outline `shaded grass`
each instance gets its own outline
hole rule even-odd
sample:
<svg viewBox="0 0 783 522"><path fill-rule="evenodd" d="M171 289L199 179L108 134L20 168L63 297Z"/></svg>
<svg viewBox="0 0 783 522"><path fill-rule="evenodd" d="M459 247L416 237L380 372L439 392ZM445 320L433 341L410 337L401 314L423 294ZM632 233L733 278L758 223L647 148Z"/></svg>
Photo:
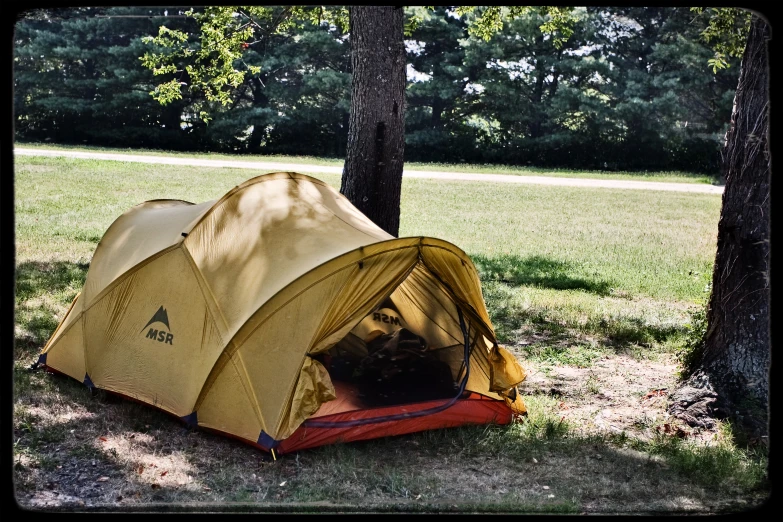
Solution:
<svg viewBox="0 0 783 522"><path fill-rule="evenodd" d="M177 510L198 503L213 510L329 512L415 512L574 513L601 510L590 504L595 498L611 498L614 506L623 505L628 512L671 510L667 499L678 497L698 503L713 498L763 496L767 483L765 471L768 457L762 449L744 449L734 444L727 429L716 443L707 447L662 434L647 442L619 435L583 435L559 414L558 399L541 394L523 396L530 414L519 422L504 426L485 425L426 431L408 435L320 447L280 457L275 462L244 444L204 432L184 430L173 418L138 403L90 394L83 385L65 377L23 372L30 384L14 415L15 485L22 493L36 487L36 474L46 472L56 476L61 488L70 488L74 478L98 466L98 474L113 477L122 496L135 499L128 507L159 510L162 502ZM168 458L180 463L194 479L192 486L160 485L161 473L177 470L162 465ZM131 446L121 452L105 446L98 436L126 442ZM160 463L145 480L137 471L139 464ZM60 406L45 411L35 405L55 399ZM123 509L115 503L108 509Z"/></svg>
<svg viewBox="0 0 783 522"><path fill-rule="evenodd" d="M768 452L760 445L739 447L731 424L723 421L720 425L719 435L712 445L703 445L690 440L665 435L657 431L652 441L642 441L615 435L608 436L607 440L621 447L629 447L651 456L661 456L675 471L708 487L718 488L725 487L731 492L760 490L769 486L767 474L768 462Z"/></svg>
<svg viewBox="0 0 783 522"><path fill-rule="evenodd" d="M499 341L514 346L528 357L545 359L562 364L586 365L603 355L626 353L640 357L654 357L657 352L681 352L691 333L691 312L696 305L647 298L642 296L628 297L603 296L579 290L557 290L532 286L512 286L491 281L482 282L482 292Z"/></svg>

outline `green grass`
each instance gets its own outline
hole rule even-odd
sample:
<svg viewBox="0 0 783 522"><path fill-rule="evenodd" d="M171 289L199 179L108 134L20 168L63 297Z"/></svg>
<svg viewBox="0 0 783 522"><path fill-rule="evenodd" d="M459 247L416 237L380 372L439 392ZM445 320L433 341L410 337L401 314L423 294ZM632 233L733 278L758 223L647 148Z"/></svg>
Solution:
<svg viewBox="0 0 783 522"><path fill-rule="evenodd" d="M515 464L521 475L529 465L556 466L560 459L583 459L588 455L604 455L601 463L616 470L631 469L636 475L640 468L664 482L667 476L681 475L691 480L694 487L754 491L766 483L767 455L755 450L745 450L733 445L730 426L725 424L720 439L714 444L707 446L669 436L660 435L647 442L619 435L582 436L560 416L556 399L541 395L523 397L530 413L525 422L501 426L468 426L443 430L426 431L419 434L361 443L327 446L317 449L308 457L317 460L316 475L331 477L314 485L308 484L301 498L347 501L346 484L360 485L367 489L380 488L392 496L401 497L434 494L448 489L448 484L433 478L431 474L408 468L398 461L401 447L414 441L416 453L431 457L479 464L475 471L479 473L481 460L504 459ZM555 473L549 482L551 489L566 493L551 503L530 505L529 499L514 498L508 505L493 503L495 509L516 511L543 512L575 509L580 499L570 484L585 477L559 476ZM375 451L388 456L389 466L370 469L364 459L367 449L371 445ZM593 470L586 466L585 476L594 480Z"/></svg>
<svg viewBox="0 0 783 522"><path fill-rule="evenodd" d="M611 171L524 167L494 164L451 164L424 162L405 162L405 169L413 171L462 172L468 173L495 174L522 176L537 176L635 181L648 181L678 183L716 184L718 173L712 176L705 174L698 174L676 171L653 172L649 171L632 172L628 171ZM153 156L176 156L218 160L243 161L257 161L291 163L335 167L342 167L343 159L306 156L269 155L248 154L238 155L211 153L172 152L149 149L123 149L88 146L53 145L37 143L17 143L17 147L32 148L46 150L64 150L130 154Z"/></svg>
<svg viewBox="0 0 783 522"><path fill-rule="evenodd" d="M624 190L447 182L410 178L403 183L400 235L427 235L449 240L470 254L480 273L484 297L499 338L524 358L555 365L586 367L616 351L652 358L656 353L678 353L691 342L691 313L702 308L712 269L721 197L713 195ZM611 495L616 502L637 502L641 492L653 491L663 499L680 494L676 486L687 482L694 498L755 492L765 485L766 454L737 445L728 425L718 443L705 447L669 436L645 441L619 436L585 436L561 417L557 398L535 394L523 397L530 413L524 422L503 426L464 427L313 449L265 468L251 450L210 435L193 435L193 441L210 448L214 462L192 464L199 469L198 480L213 490L209 498L239 506L264 503L319 502L360 506L365 495L389 500L389 506L373 506L377 512L461 512L467 509L485 512L579 513L584 499ZM50 469L59 462L44 455L43 448L61 443L75 427L97 434L132 432L156 434L169 429L169 417L137 403L102 403L75 380L54 378L26 371L84 282L93 250L108 226L127 209L148 199L173 198L196 202L217 199L234 186L263 172L72 159L18 156L15 160L16 299L14 373L14 460L19 463L18 487L33 487L36 469ZM462 502L463 489L489 461L502 463L509 476L494 490ZM596 468L624 479L628 472L640 483L620 493L602 489ZM62 458L116 460L90 441ZM38 405L54 400L48 407L70 411L74 420L48 424ZM202 502L206 493L183 490L159 493L169 501ZM539 486L528 479L534 465L555 496L529 494ZM162 439L149 442L150 453L184 451L183 434L180 447ZM462 472L459 482L444 479L438 468ZM338 188L338 175L318 174L319 178ZM598 383L587 381L586 393L598 393ZM560 473L566 463L575 475ZM598 453L602 460L585 460ZM336 509L311 506L314 511Z"/></svg>
<svg viewBox="0 0 783 522"><path fill-rule="evenodd" d="M567 353L592 344L580 336L597 336L622 349L681 349L690 324L690 312L703 304L711 275L721 198L717 195L587 188L467 183L409 179L403 182L400 235L428 235L451 241L472 256L481 276L483 293L500 341L508 344L521 343L534 331L560 343L546 353L534 344L526 348L529 357L556 358L558 350L564 357L589 363L597 355ZM15 165L15 198L18 337L40 346L83 284L91 254L107 227L128 208L149 199L170 198L199 202L217 199L234 186L260 173L242 169L187 167L76 159L18 156ZM317 173L317 177L338 189L339 175Z"/></svg>
<svg viewBox="0 0 783 522"><path fill-rule="evenodd" d="M404 182L400 235L430 235L456 243L472 257L481 275L484 298L501 342L522 343L532 330L568 344L580 343L577 333L604 338L619 347L664 347L670 351L683 344L692 311L707 299L715 248L721 197L712 195L563 187L502 185L489 183L467 185L456 182L435 182L417 179Z"/></svg>

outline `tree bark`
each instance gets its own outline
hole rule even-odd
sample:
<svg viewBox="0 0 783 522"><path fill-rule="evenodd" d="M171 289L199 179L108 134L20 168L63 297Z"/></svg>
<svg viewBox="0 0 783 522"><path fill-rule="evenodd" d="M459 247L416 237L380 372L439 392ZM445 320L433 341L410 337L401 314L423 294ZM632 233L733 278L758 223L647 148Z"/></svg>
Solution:
<svg viewBox="0 0 783 522"><path fill-rule="evenodd" d="M349 11L352 61L352 93L346 156L340 190L355 206L380 227L396 237L399 231L400 203L403 170L406 57L403 36L404 21L402 8L389 6L351 6Z"/></svg>
<svg viewBox="0 0 783 522"><path fill-rule="evenodd" d="M730 127L722 155L724 175L726 180L718 229L717 250L712 281L712 290L707 315L707 331L703 339L703 351L694 372L672 396L671 412L693 425L712 425L711 417L729 417L766 442L769 421L768 406L770 351L770 191L771 161L768 138L769 124L769 72L768 49L769 27L764 20L754 15L743 58Z"/></svg>

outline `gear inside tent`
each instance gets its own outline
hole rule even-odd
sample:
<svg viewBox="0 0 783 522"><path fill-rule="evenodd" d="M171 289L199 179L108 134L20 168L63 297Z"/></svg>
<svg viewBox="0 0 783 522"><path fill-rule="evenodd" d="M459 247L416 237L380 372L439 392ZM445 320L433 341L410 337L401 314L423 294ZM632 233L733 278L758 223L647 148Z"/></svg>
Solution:
<svg viewBox="0 0 783 522"><path fill-rule="evenodd" d="M118 217L107 230L94 252L85 284L42 351L38 364L84 382L87 386L126 396L166 411L193 426L221 433L278 454L329 444L473 424L506 424L527 411L516 389L526 373L513 354L498 344L483 300L478 274L469 257L453 243L430 237L394 237L379 228L332 187L316 179L297 173L273 173L250 179L218 199L197 204L179 200L153 200L139 204Z"/></svg>

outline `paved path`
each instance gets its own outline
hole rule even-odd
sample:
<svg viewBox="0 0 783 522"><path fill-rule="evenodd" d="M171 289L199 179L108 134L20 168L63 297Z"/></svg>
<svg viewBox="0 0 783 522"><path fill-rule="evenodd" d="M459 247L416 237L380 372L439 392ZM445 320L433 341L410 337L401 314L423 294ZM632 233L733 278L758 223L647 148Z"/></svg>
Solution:
<svg viewBox="0 0 783 522"><path fill-rule="evenodd" d="M405 170L403 174L404 178L420 178L471 181L587 187L597 187L623 189L637 189L718 194L723 194L723 187L698 183L676 183L641 181L592 179L536 176L468 173ZM13 149L15 155L60 156L80 158L161 164L240 168L271 171L292 171L302 173L314 173L318 172L338 174L342 174L342 166L325 166L276 162L219 160L165 156L151 156L111 153L104 153L17 148Z"/></svg>

